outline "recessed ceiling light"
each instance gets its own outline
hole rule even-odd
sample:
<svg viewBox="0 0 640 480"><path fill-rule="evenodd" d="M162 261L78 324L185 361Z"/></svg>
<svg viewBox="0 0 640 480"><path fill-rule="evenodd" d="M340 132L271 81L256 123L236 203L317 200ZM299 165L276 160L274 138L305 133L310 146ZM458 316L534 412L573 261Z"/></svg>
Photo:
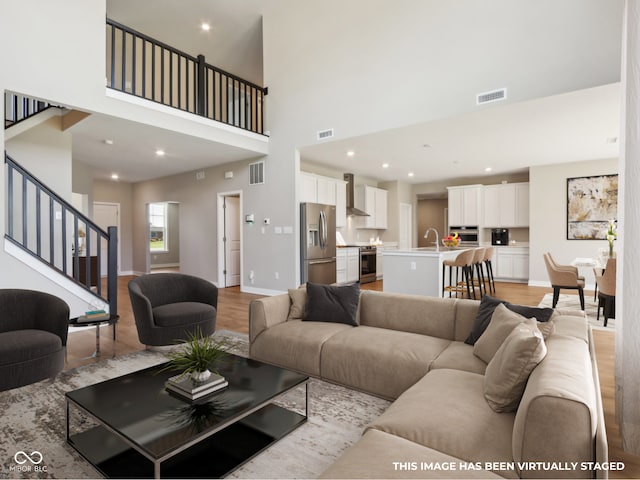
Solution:
<svg viewBox="0 0 640 480"><path fill-rule="evenodd" d="M114 143L115 142L111 139L107 139L103 140L104 143L108 145L113 145Z"/></svg>
<svg viewBox="0 0 640 480"><path fill-rule="evenodd" d="M492 167L487 167L483 170L487 173L491 172L492 171Z"/></svg>
<svg viewBox="0 0 640 480"><path fill-rule="evenodd" d="M414 176L414 172L409 172L408 175L409 177L413 177Z"/></svg>
<svg viewBox="0 0 640 480"><path fill-rule="evenodd" d="M210 31L211 27L209 23L205 22L204 21L201 25L201 29L204 31Z"/></svg>
<svg viewBox="0 0 640 480"><path fill-rule="evenodd" d="M157 149L159 150L156 150L156 155L159 156L163 156L165 155L165 151L161 149Z"/></svg>
<svg viewBox="0 0 640 480"><path fill-rule="evenodd" d="M390 164L389 166L389 163L383 163L382 166L382 168L389 168Z"/></svg>
<svg viewBox="0 0 640 480"><path fill-rule="evenodd" d="M606 139L606 143L613 144L617 143L618 139L617 137L609 137Z"/></svg>
<svg viewBox="0 0 640 480"><path fill-rule="evenodd" d="M112 174L111 175L111 179L114 180L118 180L119 178L118 174L114 173Z"/></svg>
<svg viewBox="0 0 640 480"><path fill-rule="evenodd" d="M427 143L426 143L422 145L424 146L422 147L427 148L431 148L431 144Z"/></svg>
<svg viewBox="0 0 640 480"><path fill-rule="evenodd" d="M348 152L347 150L347 156L351 157L355 155L355 152L353 150L349 150Z"/></svg>

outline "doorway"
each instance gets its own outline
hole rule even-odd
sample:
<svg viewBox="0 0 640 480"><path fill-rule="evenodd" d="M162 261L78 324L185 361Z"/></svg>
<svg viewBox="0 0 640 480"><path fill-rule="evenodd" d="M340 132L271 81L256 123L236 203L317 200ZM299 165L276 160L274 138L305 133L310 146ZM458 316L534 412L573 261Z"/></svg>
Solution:
<svg viewBox="0 0 640 480"><path fill-rule="evenodd" d="M229 192L218 195L218 229L221 234L221 241L219 242L218 257L218 283L221 288L237 286L241 285L242 271L242 241L241 218L242 207L241 196L241 192Z"/></svg>
<svg viewBox="0 0 640 480"><path fill-rule="evenodd" d="M93 202L93 222L105 231L111 226L116 226L118 230L117 257L117 271L119 276L121 273L121 239L120 216L120 203ZM100 254L101 260L100 271L103 277L107 275L108 261L108 244L104 241L100 241Z"/></svg>

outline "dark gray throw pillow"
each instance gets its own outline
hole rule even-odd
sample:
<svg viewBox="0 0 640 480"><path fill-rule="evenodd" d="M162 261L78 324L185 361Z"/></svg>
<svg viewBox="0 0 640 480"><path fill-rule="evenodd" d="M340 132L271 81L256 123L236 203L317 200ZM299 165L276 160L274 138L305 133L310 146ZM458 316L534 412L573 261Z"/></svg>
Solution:
<svg viewBox="0 0 640 480"><path fill-rule="evenodd" d="M360 290L360 284L335 286L329 285L323 285L307 282L307 297L305 309L305 316L303 320L310 321L341 323L357 326L356 315L358 305Z"/></svg>
<svg viewBox="0 0 640 480"><path fill-rule="evenodd" d="M494 311L498 305L503 304L510 310L527 318L535 317L538 322L547 322L550 318L554 311L552 308L540 308L514 304L487 295L483 296L470 333L465 342L470 345L474 345L486 329L490 322Z"/></svg>

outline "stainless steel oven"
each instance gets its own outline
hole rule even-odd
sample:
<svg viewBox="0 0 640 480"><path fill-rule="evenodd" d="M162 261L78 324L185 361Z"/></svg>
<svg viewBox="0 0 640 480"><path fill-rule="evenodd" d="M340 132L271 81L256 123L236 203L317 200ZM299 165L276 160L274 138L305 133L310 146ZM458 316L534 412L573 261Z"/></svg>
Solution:
<svg viewBox="0 0 640 480"><path fill-rule="evenodd" d="M360 283L368 283L376 281L376 256L377 252L375 246L360 246Z"/></svg>
<svg viewBox="0 0 640 480"><path fill-rule="evenodd" d="M459 246L479 246L479 234L477 226L449 226L449 234L452 235L457 233L459 237Z"/></svg>

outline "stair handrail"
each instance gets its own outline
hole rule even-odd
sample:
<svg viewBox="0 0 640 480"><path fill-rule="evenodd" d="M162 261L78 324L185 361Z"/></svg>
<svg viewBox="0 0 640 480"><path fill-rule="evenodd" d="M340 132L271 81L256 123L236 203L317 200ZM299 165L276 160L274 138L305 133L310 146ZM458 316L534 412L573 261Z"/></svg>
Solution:
<svg viewBox="0 0 640 480"><path fill-rule="evenodd" d="M107 302L111 315L117 315L117 227L111 225L106 231L77 209L14 160L5 151L5 163L8 167L7 184L7 232L4 237L12 243L55 270L76 282L80 286L92 294ZM44 253L42 247L42 193L49 198L49 250L47 257ZM19 193L22 208L20 241L15 228L15 208L14 171L21 176L22 189ZM100 247L102 240L107 241L107 293L103 295L101 280L101 251ZM72 274L68 272L67 215L72 216L72 253L73 269ZM82 223L86 229L86 254L81 256L80 239L80 227ZM96 264L92 266L91 237L93 231L96 235ZM35 206L28 205L28 187L30 183L35 190ZM35 227L36 239L35 249L30 247L29 226ZM55 237L55 220L61 220L60 237ZM27 219L30 209L35 209L36 219L35 224ZM85 260L84 271L80 271L80 260L83 256ZM57 265L56 249L60 249L60 261ZM60 206L60 217L54 209L56 204ZM96 291L92 289L94 281Z"/></svg>

